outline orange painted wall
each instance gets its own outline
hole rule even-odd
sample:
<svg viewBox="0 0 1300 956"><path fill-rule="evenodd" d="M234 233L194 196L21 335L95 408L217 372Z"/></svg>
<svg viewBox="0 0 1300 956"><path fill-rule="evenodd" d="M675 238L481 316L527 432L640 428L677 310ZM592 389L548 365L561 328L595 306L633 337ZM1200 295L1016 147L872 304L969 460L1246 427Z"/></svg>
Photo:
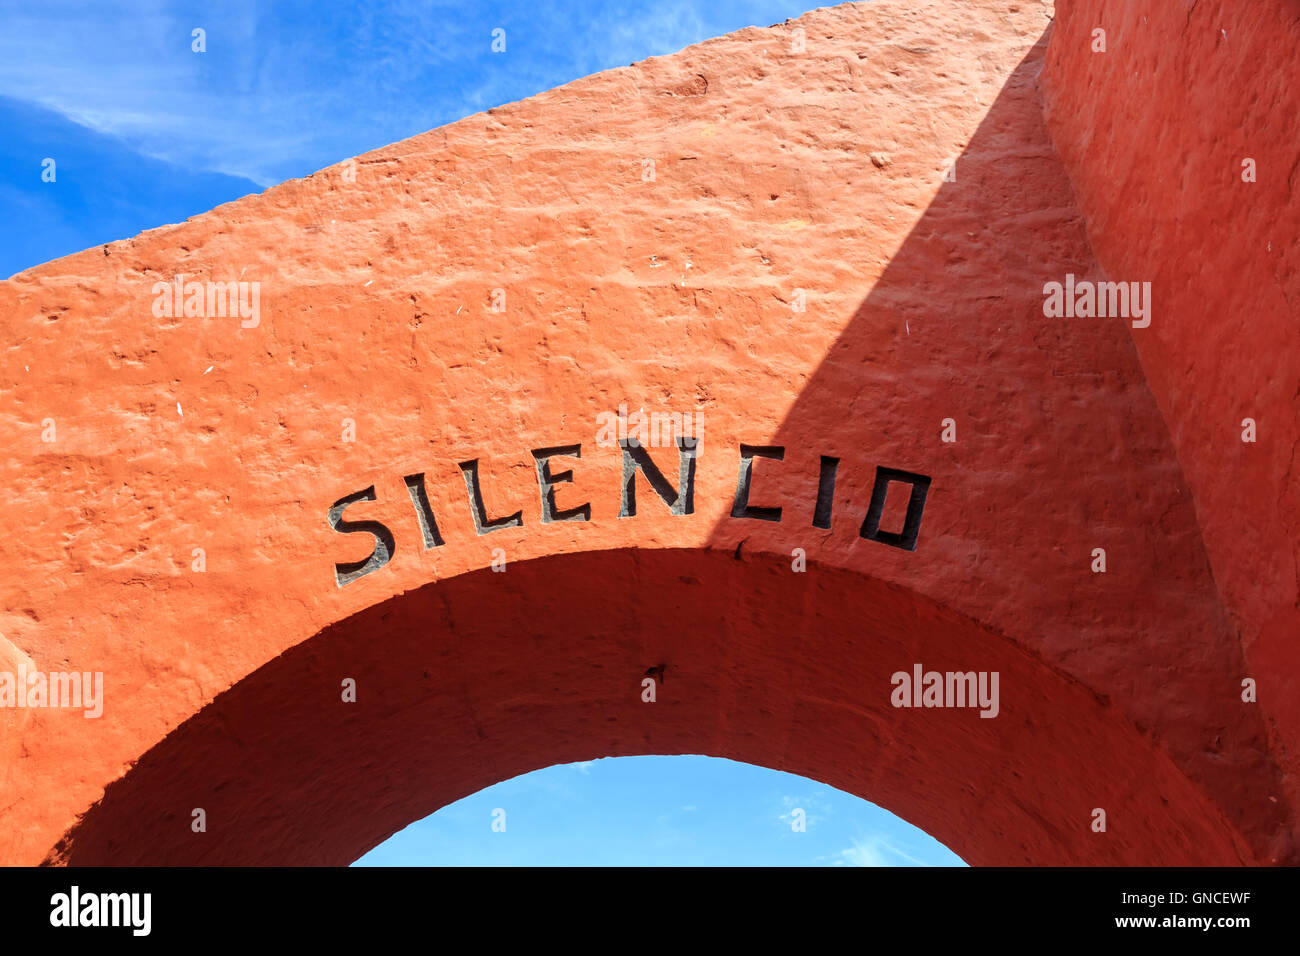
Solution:
<svg viewBox="0 0 1300 956"><path fill-rule="evenodd" d="M1287 714L1240 700L1248 656L1202 537L1201 500L1126 322L1045 318L1043 282L1104 273L1044 116L1038 83L1051 33L1039 4L881 0L816 11L793 23L747 30L468 118L194 218L33 269L0 284L5 430L0 652L51 669L103 670L108 687L102 720L53 709L4 711L0 860L7 862L343 863L442 804L526 769L611 754L703 752L800 772L862 795L921 825L972 863L1267 863L1294 860L1293 805L1271 724ZM620 518L621 450L596 444L598 416L622 404L703 416L693 514L674 516L639 477L637 516ZM890 674L914 665L1002 672L1002 714L891 708ZM152 288L176 275L261 282L261 320L154 316ZM878 465L932 479L914 552L860 537ZM326 520L333 502L373 485L377 499L346 511L392 528L397 550L388 566L340 589L334 565L367 556L367 535L339 535ZM591 521L543 524L533 449L581 443L560 507L591 503ZM757 460L750 503L783 509L780 522L731 517L741 444L783 446L784 460ZM476 535L459 464L474 458L492 514L522 513L523 526ZM422 472L445 545L425 551L403 477ZM812 525L822 455L840 458L831 527ZM661 698L643 704L641 680L662 666ZM192 808L208 810L208 833L190 831ZM359 681L356 705L339 700L345 677ZM650 453L676 479L675 449ZM1108 550L1107 574L1090 571L1095 547ZM1107 833L1091 830L1096 807L1107 809Z"/></svg>

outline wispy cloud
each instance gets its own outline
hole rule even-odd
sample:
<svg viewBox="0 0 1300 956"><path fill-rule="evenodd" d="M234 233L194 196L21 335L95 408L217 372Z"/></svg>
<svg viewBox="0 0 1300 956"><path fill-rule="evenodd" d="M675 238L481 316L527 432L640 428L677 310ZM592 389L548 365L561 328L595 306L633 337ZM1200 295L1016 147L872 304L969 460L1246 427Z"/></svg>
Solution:
<svg viewBox="0 0 1300 956"><path fill-rule="evenodd" d="M5 31L0 32L0 93L54 110L97 131L119 137L142 154L182 166L242 176L265 186L417 133L464 113L454 82L439 83L429 76L465 53L463 18L444 5L391 0L378 12L370 5L319 11L310 19L281 16L249 0L235 0L199 10L171 0L140 0L126 16L113 4L72 4L55 0L6 15ZM192 30L204 29L206 51L193 51Z"/></svg>
<svg viewBox="0 0 1300 956"><path fill-rule="evenodd" d="M854 840L853 845L839 852L839 859L831 861L833 865L843 865L863 867L883 867L904 865L923 866L928 864L881 837L874 837L866 840Z"/></svg>
<svg viewBox="0 0 1300 956"><path fill-rule="evenodd" d="M0 37L0 94L48 108L97 131L115 136L139 153L184 167L246 177L263 186L308 173L490 107L511 102L600 70L667 53L755 22L772 22L805 9L803 0L722 1L704 7L687 0L629 6L604 0L524 0L471 6L444 0L381 0L359 5L313 5L308 17L289 7L239 0L209 6L175 0L136 0L124 14L120 4L45 0L6 14ZM507 52L491 53L492 29L507 30ZM206 52L192 52L191 30L206 30Z"/></svg>
<svg viewBox="0 0 1300 956"><path fill-rule="evenodd" d="M642 5L639 9L641 16L621 20L596 34L588 33L588 43L596 60L601 63L601 68L624 66L646 57L670 54L711 36L699 15L699 5L689 0L675 0Z"/></svg>

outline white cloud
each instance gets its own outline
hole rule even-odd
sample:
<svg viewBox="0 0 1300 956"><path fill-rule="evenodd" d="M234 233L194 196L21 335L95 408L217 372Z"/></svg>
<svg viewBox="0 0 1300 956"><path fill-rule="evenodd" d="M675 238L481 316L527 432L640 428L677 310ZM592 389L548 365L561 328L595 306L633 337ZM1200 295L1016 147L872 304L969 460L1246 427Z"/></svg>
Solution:
<svg viewBox="0 0 1300 956"><path fill-rule="evenodd" d="M924 862L912 856L893 844L881 837L874 837L864 841L854 840L852 846L840 851L838 860L833 861L833 865L845 865L863 867L879 867L898 866L907 863L917 866L924 866Z"/></svg>
<svg viewBox="0 0 1300 956"><path fill-rule="evenodd" d="M422 73L457 57L460 20L451 9L433 10L425 0L391 0L377 13L367 4L337 13L326 10L311 23L278 20L253 0L228 0L197 15L174 0L137 0L125 15L117 4L69 3L53 0L7 15L0 36L0 94L38 105L104 134L115 136L143 155L192 169L242 176L264 186L298 175L428 129L430 114L459 105L430 103L412 93ZM191 51L191 29L206 29L206 53Z"/></svg>
<svg viewBox="0 0 1300 956"><path fill-rule="evenodd" d="M190 169L243 176L265 187L417 134L477 111L567 82L578 75L676 51L781 5L775 0L741 6L745 13L704 12L691 0L673 0L600 14L583 23L559 0L537 0L529 15L504 16L510 42L506 56L489 55L491 21L450 0L386 0L352 6L321 4L311 18L296 18L257 0L225 0L198 13L179 0L136 0L124 14L120 4L43 0L6 15L0 34L0 94L52 109L99 132L119 137L136 152ZM191 29L206 29L206 53L191 52Z"/></svg>
<svg viewBox="0 0 1300 956"><path fill-rule="evenodd" d="M592 52L611 67L620 67L647 57L647 48L652 56L668 55L709 37L700 19L695 3L682 0L675 2L661 2L641 7L644 16L615 24L601 36L589 36Z"/></svg>

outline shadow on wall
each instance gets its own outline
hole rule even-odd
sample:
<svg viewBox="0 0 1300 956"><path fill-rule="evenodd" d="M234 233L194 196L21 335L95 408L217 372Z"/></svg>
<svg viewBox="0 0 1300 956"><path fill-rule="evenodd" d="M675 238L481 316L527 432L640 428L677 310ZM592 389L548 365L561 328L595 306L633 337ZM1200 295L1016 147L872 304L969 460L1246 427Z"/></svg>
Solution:
<svg viewBox="0 0 1300 956"><path fill-rule="evenodd" d="M1258 708L1240 701L1243 654L1218 595L1190 495L1163 417L1144 379L1128 318L1046 318L1044 283L1107 278L1094 258L1071 186L1046 129L1037 82L1049 41L1046 33L1010 77L937 194L807 383L769 444L784 449L783 461L756 460L750 504L783 507L782 521L723 521L714 532L713 546L789 552L793 544L918 590L1000 631L1100 694L1166 750L1183 771L1215 800L1261 859L1276 858L1289 813ZM889 548L858 537L879 464L931 478L916 552ZM834 516L827 531L812 526L822 455L839 460ZM908 486L894 485L882 530L901 530ZM1108 553L1108 573L1091 570L1098 546ZM881 679L908 662L881 661L876 676ZM974 654L962 657L963 669L986 669ZM810 291L806 321L816 321L815 294Z"/></svg>

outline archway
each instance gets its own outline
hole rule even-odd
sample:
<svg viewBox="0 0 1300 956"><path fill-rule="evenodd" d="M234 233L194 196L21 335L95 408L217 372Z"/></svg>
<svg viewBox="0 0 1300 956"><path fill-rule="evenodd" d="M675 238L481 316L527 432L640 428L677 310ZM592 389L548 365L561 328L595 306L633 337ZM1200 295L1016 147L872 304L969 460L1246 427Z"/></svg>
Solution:
<svg viewBox="0 0 1300 956"><path fill-rule="evenodd" d="M1173 442L1124 322L1062 322L1042 314L1044 279L1102 274L1046 128L1035 84L1047 41L1039 9L879 1L824 10L597 76L358 158L354 180L337 167L166 229L51 264L0 284L18 358L43 356L12 388L29 446L0 556L29 573L11 585L0 664L105 674L104 719L52 708L4 711L4 858L11 862L344 862L438 804L525 769L616 753L705 753L798 772L868 798L924 828L974 863L1283 862L1294 853L1291 806L1264 707L1242 699L1247 653L1218 592ZM988 720L969 707L893 707L892 674L922 671L999 674L1000 712ZM599 422L621 405L705 416L700 446L653 442L639 452L601 438ZM158 314L175 276L262 283L259 316ZM791 44L794 28L815 41L813 57ZM357 703L341 701L342 679L357 680ZM653 705L640 697L647 676L660 688Z"/></svg>
<svg viewBox="0 0 1300 956"><path fill-rule="evenodd" d="M609 755L695 753L722 756L794 772L865 797L924 828L973 864L1104 863L1239 861L1241 850L1220 817L1169 760L1087 689L987 629L905 589L831 567L795 574L784 559L694 550L659 549L577 553L471 572L397 596L344 620L266 664L181 726L137 763L74 828L56 861L71 864L346 864L409 822L489 784L539 767ZM911 670L914 661L939 671L994 670L1001 674L1000 714L984 720L976 709L899 709L891 706L891 672ZM1104 837L1081 825L1095 806L1109 807L1113 826ZM642 700L642 678L653 670L660 676L655 703ZM207 833L191 832L192 808L205 810ZM341 680L356 680L357 703L343 703Z"/></svg>

